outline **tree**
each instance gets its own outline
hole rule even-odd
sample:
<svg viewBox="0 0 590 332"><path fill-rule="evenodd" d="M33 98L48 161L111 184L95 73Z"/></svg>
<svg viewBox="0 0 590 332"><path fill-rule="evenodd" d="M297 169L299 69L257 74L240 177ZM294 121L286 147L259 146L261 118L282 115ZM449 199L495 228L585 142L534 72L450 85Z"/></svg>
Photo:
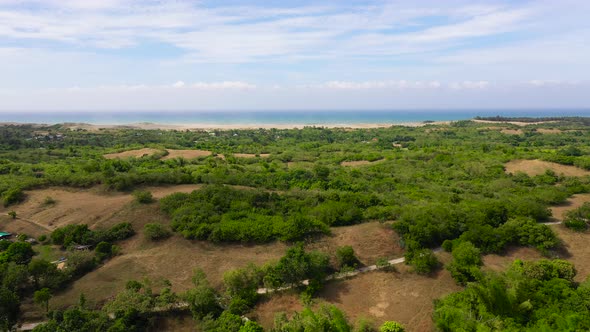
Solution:
<svg viewBox="0 0 590 332"><path fill-rule="evenodd" d="M359 261L355 254L354 249L350 246L342 246L337 249L336 254L337 259L339 268L341 268L341 269L346 266L353 268L356 268L359 263Z"/></svg>
<svg viewBox="0 0 590 332"><path fill-rule="evenodd" d="M28 266L28 270L33 280L33 282L36 288L57 288L64 280L63 275L61 271L57 269L56 265L49 262L43 259L33 259Z"/></svg>
<svg viewBox="0 0 590 332"><path fill-rule="evenodd" d="M394 321L385 321L381 326L379 330L381 332L404 332L405 328L399 323Z"/></svg>
<svg viewBox="0 0 590 332"><path fill-rule="evenodd" d="M249 320L245 323L245 324L241 326L238 332L264 332L264 330L261 325L253 321Z"/></svg>
<svg viewBox="0 0 590 332"><path fill-rule="evenodd" d="M18 295L14 292L4 287L0 287L0 330L9 331L12 327L17 321L20 310L20 301Z"/></svg>
<svg viewBox="0 0 590 332"><path fill-rule="evenodd" d="M18 264L27 264L35 254L30 243L24 242L14 242L10 244L6 250L0 254L0 262L14 262Z"/></svg>
<svg viewBox="0 0 590 332"><path fill-rule="evenodd" d="M49 289L47 288L43 288L34 292L34 302L39 305L43 305L47 311L45 312L49 312L49 301L52 297L52 295Z"/></svg>
<svg viewBox="0 0 590 332"><path fill-rule="evenodd" d="M433 251L429 249L421 249L411 255L413 256L409 262L409 263L414 269L418 274L428 274L438 267L439 263L437 258Z"/></svg>
<svg viewBox="0 0 590 332"><path fill-rule="evenodd" d="M213 288L209 286L209 284L203 271L199 269L194 271L193 282L194 288L187 291L184 296L185 300L189 303L189 307L194 318L199 320L208 315L217 316L221 313L222 309L219 304L217 298L217 294Z"/></svg>
<svg viewBox="0 0 590 332"><path fill-rule="evenodd" d="M453 246L452 253L453 258L452 262L447 265L447 268L456 282L463 285L468 282L476 280L480 276L479 268L482 264L481 253L479 249L474 246L471 242L461 242L460 244Z"/></svg>
<svg viewBox="0 0 590 332"><path fill-rule="evenodd" d="M98 243L95 249L96 256L99 261L103 261L103 260L111 257L112 253L112 246L110 243L106 242L102 242Z"/></svg>
<svg viewBox="0 0 590 332"><path fill-rule="evenodd" d="M165 228L162 224L156 223L149 223L144 226L144 233L147 239L154 241L162 240L163 239L167 238L171 235L170 231Z"/></svg>
<svg viewBox="0 0 590 332"><path fill-rule="evenodd" d="M152 195L151 192L147 191L142 191L138 190L133 192L133 195L138 203L144 204L148 204L153 202L154 200Z"/></svg>

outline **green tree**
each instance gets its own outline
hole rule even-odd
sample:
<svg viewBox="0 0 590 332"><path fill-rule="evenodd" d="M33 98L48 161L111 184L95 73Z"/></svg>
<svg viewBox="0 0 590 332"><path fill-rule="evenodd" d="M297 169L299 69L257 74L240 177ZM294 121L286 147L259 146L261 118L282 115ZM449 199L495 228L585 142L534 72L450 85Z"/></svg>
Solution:
<svg viewBox="0 0 590 332"><path fill-rule="evenodd" d="M471 242L462 242L459 244L453 246L452 253L453 259L447 266L447 268L456 282L463 285L468 282L476 280L480 274L479 267L482 265L481 254L480 250L474 246Z"/></svg>
<svg viewBox="0 0 590 332"><path fill-rule="evenodd" d="M354 249L350 246L343 246L338 248L336 252L336 256L338 263L339 268L342 268L346 266L353 268L357 267L359 263L359 261L355 254Z"/></svg>
<svg viewBox="0 0 590 332"><path fill-rule="evenodd" d="M218 297L215 291L209 284L203 271L199 269L194 271L193 282L194 288L187 291L184 296L185 300L189 303L189 307L194 318L199 320L204 318L205 316L210 315L216 317L221 313L222 309L219 304L217 299Z"/></svg>
<svg viewBox="0 0 590 332"><path fill-rule="evenodd" d="M385 321L381 326L379 330L381 332L404 332L405 328L399 323L394 321Z"/></svg>
<svg viewBox="0 0 590 332"><path fill-rule="evenodd" d="M17 321L20 310L20 301L18 295L14 292L4 287L0 287L0 330L7 331L11 330L13 326Z"/></svg>
<svg viewBox="0 0 590 332"><path fill-rule="evenodd" d="M413 267L415 272L419 274L428 274L435 270L439 266L439 262L436 256L432 250L428 249L421 249L413 253L409 264Z"/></svg>
<svg viewBox="0 0 590 332"><path fill-rule="evenodd" d="M36 304L44 306L46 312L49 312L49 301L52 297L52 295L49 289L47 288L43 288L34 292L34 301Z"/></svg>
<svg viewBox="0 0 590 332"><path fill-rule="evenodd" d="M165 228L165 226L161 224L157 223L149 223L144 226L144 233L147 239L154 241L162 240L163 239L167 238L172 235L171 234L169 230Z"/></svg>

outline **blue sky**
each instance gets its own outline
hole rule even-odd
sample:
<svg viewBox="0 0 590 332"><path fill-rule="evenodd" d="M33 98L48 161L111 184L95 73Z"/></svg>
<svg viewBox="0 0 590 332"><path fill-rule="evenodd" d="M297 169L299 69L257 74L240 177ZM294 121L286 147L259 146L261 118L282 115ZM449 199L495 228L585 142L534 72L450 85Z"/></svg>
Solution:
<svg viewBox="0 0 590 332"><path fill-rule="evenodd" d="M336 1L285 1L27 0L0 0L0 111L29 110L197 110L390 109L509 108L590 108L590 2L582 0L538 1Z"/></svg>

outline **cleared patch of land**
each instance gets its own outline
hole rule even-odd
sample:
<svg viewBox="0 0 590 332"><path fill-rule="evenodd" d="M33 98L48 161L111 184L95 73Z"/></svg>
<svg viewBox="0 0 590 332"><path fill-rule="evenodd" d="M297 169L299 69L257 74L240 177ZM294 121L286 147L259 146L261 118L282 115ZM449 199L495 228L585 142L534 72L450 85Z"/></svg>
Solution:
<svg viewBox="0 0 590 332"><path fill-rule="evenodd" d="M558 134L562 133L562 131L558 129L553 129L541 128L537 128L536 131L543 134Z"/></svg>
<svg viewBox="0 0 590 332"><path fill-rule="evenodd" d="M543 255L537 250L533 248L525 247L513 247L508 249L501 255L495 254L491 254L483 256L484 270L490 270L494 271L499 272L505 271L508 267L510 267L514 260L519 259L527 261L532 261L542 259Z"/></svg>
<svg viewBox="0 0 590 332"><path fill-rule="evenodd" d="M513 160L505 164L505 172L514 174L517 172L524 172L530 176L534 176L544 174L546 170L551 170L558 174L562 174L566 176L581 176L590 175L590 171L585 170L577 167L539 160Z"/></svg>
<svg viewBox="0 0 590 332"><path fill-rule="evenodd" d="M590 202L590 194L577 194L572 196L562 204L555 206L550 207L552 214L553 218L559 221L563 221L568 211L576 209L583 205L586 202Z"/></svg>
<svg viewBox="0 0 590 332"><path fill-rule="evenodd" d="M380 162L384 159L379 159L381 160L371 161L366 160L352 161L344 161L340 163L341 166L350 167L362 166L369 165Z"/></svg>
<svg viewBox="0 0 590 332"><path fill-rule="evenodd" d="M307 248L319 250L334 255L338 247L349 245L354 249L356 255L364 265L373 265L380 258L385 258L390 259L403 256L403 250L399 244L399 236L394 232L389 223L384 224L377 222L370 222L362 224L342 227L332 228L332 235L323 237L308 245Z"/></svg>
<svg viewBox="0 0 590 332"><path fill-rule="evenodd" d="M114 159L118 158L120 159L129 158L133 157L138 158L145 156L148 156L161 152L161 150L149 148L142 148L144 149L130 150L117 153L106 154L103 156L107 159Z"/></svg>
<svg viewBox="0 0 590 332"><path fill-rule="evenodd" d="M267 158L271 155L269 154L256 154L238 153L234 153L233 156L239 158L253 158L258 157L263 158Z"/></svg>
<svg viewBox="0 0 590 332"><path fill-rule="evenodd" d="M25 221L41 225L49 229L52 229L70 224L84 223L91 226L99 224L103 221L109 219L126 205L133 201L133 196L128 194L116 193L103 194L96 190L83 190L52 188L47 189L40 189L27 192L27 200L23 203L9 208L17 212L17 216ZM56 202L53 204L45 204L46 197L50 197Z"/></svg>
<svg viewBox="0 0 590 332"><path fill-rule="evenodd" d="M168 149L168 155L167 155L162 158L163 160L172 159L179 157L187 159L192 159L200 157L207 156L211 155L213 153L211 151L201 150L178 150Z"/></svg>
<svg viewBox="0 0 590 332"><path fill-rule="evenodd" d="M141 189L151 192L154 198L159 199L174 193L179 193L177 192L186 193L191 193L192 191L200 189L203 186L199 184L183 184L185 185L163 186L157 186L159 187L152 186Z"/></svg>
<svg viewBox="0 0 590 332"><path fill-rule="evenodd" d="M509 135L519 135L523 134L523 131L519 129L504 129L500 130L501 133Z"/></svg>
<svg viewBox="0 0 590 332"><path fill-rule="evenodd" d="M563 258L566 259L575 265L577 272L575 279L576 281L581 282L587 279L590 275L590 247L588 244L590 241L590 233L584 232L579 233L571 230L562 225L552 225L550 226L553 230L563 242L566 252Z"/></svg>

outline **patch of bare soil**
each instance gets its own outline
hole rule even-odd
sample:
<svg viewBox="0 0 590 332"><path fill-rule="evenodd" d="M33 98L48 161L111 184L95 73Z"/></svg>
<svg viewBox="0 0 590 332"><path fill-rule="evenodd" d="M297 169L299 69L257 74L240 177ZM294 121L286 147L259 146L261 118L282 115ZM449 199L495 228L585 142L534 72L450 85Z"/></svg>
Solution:
<svg viewBox="0 0 590 332"><path fill-rule="evenodd" d="M547 169L551 170L558 174L562 174L566 176L583 176L590 175L590 171L585 170L577 167L539 160L513 160L505 164L505 169L506 173L524 172L530 176L534 176L544 174Z"/></svg>
<svg viewBox="0 0 590 332"><path fill-rule="evenodd" d="M213 286L219 288L222 284L222 277L224 272L245 266L250 262L261 266L268 261L280 259L288 247L282 243L274 243L263 245L219 245L201 241L190 241L176 234L164 241L154 242L145 239L143 228L145 224L155 222L168 225L170 221L160 210L157 203L146 205L130 205L101 225L107 227L123 221L130 221L137 234L131 238L120 243L121 253L93 271L74 282L71 287L56 295L51 301L57 307L65 307L76 303L80 293L84 293L90 305L99 304L114 296L123 289L128 280L142 280L147 277L151 280L167 279L171 281L175 292L184 292L192 286L191 278L195 268L202 268Z"/></svg>
<svg viewBox="0 0 590 332"><path fill-rule="evenodd" d="M484 270L489 270L499 272L507 271L505 270L510 267L514 260L519 259L527 261L532 261L542 259L543 255L537 250L533 248L525 247L511 247L506 250L506 252L500 255L496 254L491 254L483 256Z"/></svg>
<svg viewBox="0 0 590 332"><path fill-rule="evenodd" d="M351 279L338 282L329 283L321 293L321 297L327 301L334 304L343 310L351 321L355 322L362 318L368 318L375 322L377 327L387 320L395 320L405 325L408 331L430 331L434 328L432 320L433 300L461 289L446 270L442 269L431 276L421 276L409 271L409 268L403 265L397 265L399 272L388 273L384 272L376 272L363 274ZM445 253L440 253L444 256L449 256Z"/></svg>
<svg viewBox="0 0 590 332"><path fill-rule="evenodd" d="M152 195L155 199L159 199L174 193L179 193L177 192L186 193L190 193L201 188L203 186L199 184L183 184L185 185L163 186L154 186L146 187L142 189L148 191L152 193Z"/></svg>
<svg viewBox="0 0 590 332"><path fill-rule="evenodd" d="M254 154L238 153L234 153L233 156L237 158L253 158L258 157L263 158L267 158L271 155L269 154Z"/></svg>
<svg viewBox="0 0 590 332"><path fill-rule="evenodd" d="M9 232L16 235L19 234L26 234L36 238L42 235L50 232L45 228L36 224L20 219L13 219L8 216L2 215L0 218L0 231Z"/></svg>
<svg viewBox="0 0 590 332"><path fill-rule="evenodd" d="M275 294L260 302L256 307L250 316L258 322L268 331L274 326L274 320L277 314L284 313L290 317L293 313L301 311L303 307L301 300L297 293L290 291L286 292Z"/></svg>
<svg viewBox="0 0 590 332"><path fill-rule="evenodd" d="M542 128L538 128L537 127L536 132L544 134L558 134L562 133L562 131L558 129L552 129Z"/></svg>
<svg viewBox="0 0 590 332"><path fill-rule="evenodd" d="M337 227L332 228L332 235L319 238L306 247L310 249L320 250L333 256L333 260L335 260L335 253L338 248L342 246L349 245L354 249L355 253L363 265L373 265L380 258L384 258L391 259L403 256L403 250L399 244L399 237L391 227L389 223L370 222L351 226Z"/></svg>
<svg viewBox="0 0 590 332"><path fill-rule="evenodd" d="M523 131L519 129L501 129L500 132L507 135L519 135L523 134Z"/></svg>
<svg viewBox="0 0 590 332"><path fill-rule="evenodd" d="M211 155L213 153L211 151L201 150L178 150L168 149L168 155L162 158L163 160L172 159L179 157L181 157L187 159L192 159L200 157L207 156Z"/></svg>
<svg viewBox="0 0 590 332"><path fill-rule="evenodd" d="M116 153L106 154L103 156L107 159L114 159L118 158L121 159L133 157L138 158L145 156L149 156L160 152L161 150L154 149L150 148L142 148L144 149L132 150Z"/></svg>
<svg viewBox="0 0 590 332"><path fill-rule="evenodd" d="M552 214L553 218L559 221L563 221L568 211L576 209L583 205L586 202L590 202L590 194L577 194L572 196L562 204L555 206L550 207Z"/></svg>
<svg viewBox="0 0 590 332"><path fill-rule="evenodd" d="M384 159L380 159L382 160L370 161L365 160L353 161L344 161L340 163L341 166L350 167L362 166L369 165L380 162Z"/></svg>
<svg viewBox="0 0 590 332"><path fill-rule="evenodd" d="M577 272L575 279L576 281L581 282L587 279L590 275L590 247L588 244L590 241L590 233L586 232L575 232L562 225L550 225L552 229L563 242L566 252L563 258L566 259L575 265Z"/></svg>
<svg viewBox="0 0 590 332"><path fill-rule="evenodd" d="M30 222L32 224L38 224L45 228L52 229L70 224L84 223L91 226L99 224L103 221L109 219L126 205L133 201L133 196L128 194L116 193L102 194L97 191L72 189L49 188L45 189L35 190L27 192L27 198L25 202L10 208L16 212L19 219ZM55 202L55 204L44 204L46 197L51 197Z"/></svg>

